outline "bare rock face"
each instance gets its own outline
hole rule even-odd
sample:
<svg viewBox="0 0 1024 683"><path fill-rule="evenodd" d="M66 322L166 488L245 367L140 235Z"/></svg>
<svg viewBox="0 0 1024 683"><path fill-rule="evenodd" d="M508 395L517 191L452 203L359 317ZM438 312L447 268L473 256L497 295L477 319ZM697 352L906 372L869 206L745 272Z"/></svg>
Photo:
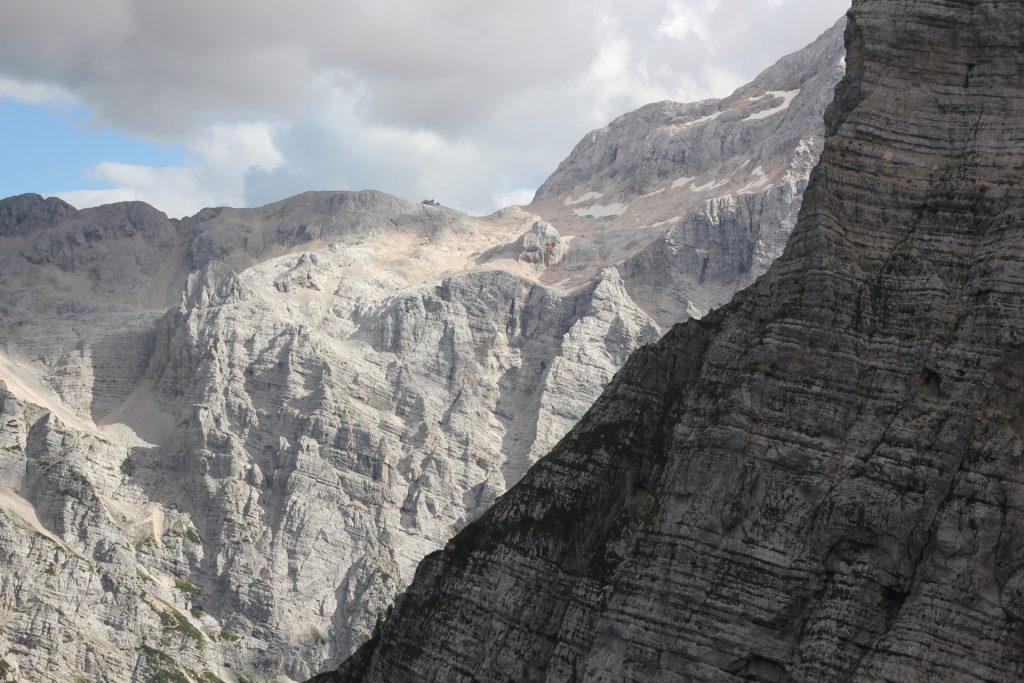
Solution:
<svg viewBox="0 0 1024 683"><path fill-rule="evenodd" d="M631 302L614 268L575 291L543 286L544 260L506 260L474 267L475 259L513 243L557 261L558 232L520 210L483 220L370 193L368 198L300 196L290 206L248 211L244 252L232 251L239 212L225 210L223 225L210 216L175 222L130 204L103 208L108 224L83 211L44 231L18 237L3 270L12 287L0 365L4 422L0 429L0 552L14 572L0 581L0 592L10 612L0 632L0 656L21 680L51 677L144 680L177 675L237 680L270 673L300 680L343 659L365 639L421 559L482 512L575 422L633 349L658 337L658 327ZM196 251L227 240L228 259L204 260ZM111 298L105 272L116 271L126 291ZM100 226L78 252L85 224ZM152 303L174 299L168 311ZM227 264L253 262L240 272ZM122 268L127 254L138 266Z"/></svg>
<svg viewBox="0 0 1024 683"><path fill-rule="evenodd" d="M319 680L412 681L736 681L1019 681L1024 665L1022 602L1024 351L1024 148L1021 144L1024 5L990 0L857 0L848 18L848 73L828 114L829 135L786 252L758 282L721 310L672 329L663 339L636 352L580 424L484 515L420 565L414 581L380 631L339 673Z"/></svg>
<svg viewBox="0 0 1024 683"><path fill-rule="evenodd" d="M635 138L651 140L646 155L659 171L632 163L620 172L672 182L690 169L678 151L691 148L708 168L760 164L767 180L674 192L686 205L634 199L619 223L613 211L580 204L582 217L557 193L559 170L541 193L566 211L510 208L479 219L433 204L414 204L374 191L308 193L257 209L207 209L180 221L136 201L78 211L60 201L29 195L0 201L0 558L12 572L0 575L0 670L23 680L224 680L301 679L336 666L365 641L421 560L484 512L575 424L634 350L657 339L670 323L706 312L759 272L781 245L818 149L823 109L838 75L839 33L833 30L801 56L791 57L727 103L734 110L671 135L649 132L645 110L614 125L625 163ZM606 187L605 166L573 163L575 179L594 174L593 187ZM689 112L718 104L662 105L650 111ZM715 137L732 140L721 155L713 156ZM616 198L651 189L626 184ZM796 99L766 92L800 87Z"/></svg>
<svg viewBox="0 0 1024 683"><path fill-rule="evenodd" d="M21 235L54 225L77 211L72 206L55 197L45 198L35 194L25 194L5 200L0 206L0 237L8 237Z"/></svg>
<svg viewBox="0 0 1024 683"><path fill-rule="evenodd" d="M529 232L525 233L516 243L517 259L529 263L535 264L543 269L547 269L560 263L564 257L567 250L565 243L556 229L545 221L537 221Z"/></svg>
<svg viewBox="0 0 1024 683"><path fill-rule="evenodd" d="M604 264L618 267L632 299L664 327L691 317L698 317L728 301L735 291L752 283L780 254L796 220L807 179L820 153L825 128L821 116L845 68L841 38L844 19L808 47L788 56L725 99L693 103L659 102L628 113L585 137L538 191L528 210L542 216L571 240L564 262L547 277L586 277Z"/></svg>

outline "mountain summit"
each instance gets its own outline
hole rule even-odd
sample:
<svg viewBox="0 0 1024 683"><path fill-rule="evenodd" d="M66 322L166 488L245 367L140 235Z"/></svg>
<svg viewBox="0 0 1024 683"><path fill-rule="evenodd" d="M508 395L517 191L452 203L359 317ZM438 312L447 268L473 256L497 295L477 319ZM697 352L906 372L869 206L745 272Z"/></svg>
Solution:
<svg viewBox="0 0 1024 683"><path fill-rule="evenodd" d="M691 105L660 103L625 116L583 142L530 206L474 218L432 202L412 203L378 192L309 192L259 208L210 208L178 221L141 202L127 202L78 211L61 201L27 194L0 201L0 564L11 571L0 577L0 669L20 680L264 680L268 675L297 680L337 666L371 635L380 616L411 581L418 562L482 514L578 421L636 347L656 340L673 322L703 315L757 277L782 248L823 141L823 111L842 72L840 28L833 28L807 49L785 58L730 98Z"/></svg>
<svg viewBox="0 0 1024 683"><path fill-rule="evenodd" d="M908 680L1019 681L1024 670L1024 234L1024 146L1021 142L1024 4L991 0L855 0L846 31L848 70L827 116L828 138L785 253L758 282L720 310L672 329L662 340L635 353L581 423L483 516L425 561L379 633L332 680L390 681L904 681Z"/></svg>
<svg viewBox="0 0 1024 683"><path fill-rule="evenodd" d="M698 317L730 300L734 292L752 283L779 256L794 225L807 179L820 154L824 135L822 115L845 68L842 40L844 18L807 47L783 58L727 98L693 103L659 102L635 110L588 134L540 187L527 210L543 217L572 242L574 253L548 276L577 278L601 263L618 267L631 297L663 328L691 317ZM587 259L572 258L585 252L600 256Z"/></svg>

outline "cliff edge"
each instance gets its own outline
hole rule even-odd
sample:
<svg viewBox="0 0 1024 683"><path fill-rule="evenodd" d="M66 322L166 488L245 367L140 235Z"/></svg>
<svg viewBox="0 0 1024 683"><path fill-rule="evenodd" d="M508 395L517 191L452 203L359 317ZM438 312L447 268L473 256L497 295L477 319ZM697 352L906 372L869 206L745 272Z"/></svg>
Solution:
<svg viewBox="0 0 1024 683"><path fill-rule="evenodd" d="M378 632L339 672L319 680L410 681L931 680L1018 681L1024 673L1024 234L1024 152L1019 123L1024 115L1024 4L994 0L855 0L846 28L847 72L827 116L828 135L821 161L812 176L796 228L783 254L766 275L721 310L672 329L663 339L636 352L581 423L481 518L421 564L412 585Z"/></svg>

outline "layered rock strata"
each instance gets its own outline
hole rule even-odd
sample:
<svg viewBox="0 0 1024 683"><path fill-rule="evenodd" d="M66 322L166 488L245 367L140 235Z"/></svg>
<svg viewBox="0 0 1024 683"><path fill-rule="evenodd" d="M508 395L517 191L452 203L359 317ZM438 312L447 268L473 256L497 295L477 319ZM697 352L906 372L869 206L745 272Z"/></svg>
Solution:
<svg viewBox="0 0 1024 683"><path fill-rule="evenodd" d="M9 284L0 372L5 407L0 524L5 573L0 588L8 613L0 630L0 656L21 680L44 680L53 675L117 681L178 676L240 680L273 673L299 680L349 653L364 639L419 561L487 507L568 429L634 348L657 337L658 329L630 300L615 269L605 270L584 287L564 292L541 285L544 259L473 266L480 253L523 242L535 254L538 218L515 209L483 221L441 208L408 204L377 193L307 195L265 209L208 211L179 224L140 204L77 212L68 207L70 219L18 239L3 276ZM177 306L161 308L178 291Z"/></svg>
<svg viewBox="0 0 1024 683"><path fill-rule="evenodd" d="M809 174L820 154L824 130L822 115L845 68L842 33L845 20L841 20L809 46L780 60L727 98L693 103L657 102L631 112L588 134L544 183L527 209L551 222L570 243L564 262L553 273L565 278L581 278L601 263L618 266L631 298L665 328L690 317L698 317L730 300L734 292L752 283L779 256L794 225Z"/></svg>
<svg viewBox="0 0 1024 683"><path fill-rule="evenodd" d="M675 187L661 206L638 199L619 216L573 204L592 216L512 208L478 219L435 204L411 204L378 192L309 193L257 209L208 209L179 222L140 202L77 211L59 200L27 195L0 201L0 528L0 605L0 670L22 680L295 680L336 665L365 640L422 558L479 515L577 422L634 348L657 339L670 321L701 314L755 275L768 233L784 240L820 140L822 111L841 70L838 34L834 29L809 49L785 59L732 99L721 116L662 131L700 106L662 104L619 122L601 144L619 147L624 162L641 143L668 183L706 168L761 167L765 178ZM625 200L646 188L626 188L615 197ZM550 190L557 206L568 207L556 188ZM730 141L714 157L714 139Z"/></svg>
<svg viewBox="0 0 1024 683"><path fill-rule="evenodd" d="M708 317L675 327L663 339L636 352L585 418L493 508L420 565L414 581L379 632L339 673L319 680L410 681L784 681L1018 681L1024 672L1024 474L1024 228L1024 145L1021 138L1024 5L993 0L855 0L847 29L848 71L828 115L829 136L786 251L764 278Z"/></svg>

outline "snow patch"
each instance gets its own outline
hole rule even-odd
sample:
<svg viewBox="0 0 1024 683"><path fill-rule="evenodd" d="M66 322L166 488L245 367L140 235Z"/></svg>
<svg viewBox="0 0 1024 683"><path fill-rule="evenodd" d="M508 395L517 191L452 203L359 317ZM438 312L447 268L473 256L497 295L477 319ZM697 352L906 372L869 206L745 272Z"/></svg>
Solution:
<svg viewBox="0 0 1024 683"><path fill-rule="evenodd" d="M682 177L677 179L672 183L671 188L675 189L684 187L692 181L695 180L695 177Z"/></svg>
<svg viewBox="0 0 1024 683"><path fill-rule="evenodd" d="M681 220L681 216L673 216L671 218L653 223L636 226L636 229L656 228L665 225L674 223Z"/></svg>
<svg viewBox="0 0 1024 683"><path fill-rule="evenodd" d="M760 189L769 184L770 180L765 173L762 166L758 165L751 173L751 180L744 186L737 191L737 195L751 194L755 191Z"/></svg>
<svg viewBox="0 0 1024 683"><path fill-rule="evenodd" d="M758 120L772 116L785 110L789 107L794 98L800 93L800 89L789 91L769 91L764 95L757 97L751 97L751 101L757 101L765 97L782 98L783 103L775 107L748 115L743 121Z"/></svg>
<svg viewBox="0 0 1024 683"><path fill-rule="evenodd" d="M654 196L663 192L668 188L661 188L654 191L640 196L638 199L642 199Z"/></svg>
<svg viewBox="0 0 1024 683"><path fill-rule="evenodd" d="M605 205L595 205L582 209L575 209L574 214L580 217L589 217L596 218L614 216L620 216L624 214L628 208L628 204L616 203Z"/></svg>
<svg viewBox="0 0 1024 683"><path fill-rule="evenodd" d="M729 183L729 179L724 179L717 182L713 180L702 186L695 186L688 188L694 192L703 192L719 188Z"/></svg>
<svg viewBox="0 0 1024 683"><path fill-rule="evenodd" d="M721 116L722 112L719 111L709 115L687 122L680 124L673 125L673 129L680 130L712 121Z"/></svg>
<svg viewBox="0 0 1024 683"><path fill-rule="evenodd" d="M587 192L574 200L570 194L564 201L564 205L569 206L601 198L605 194L600 192Z"/></svg>

